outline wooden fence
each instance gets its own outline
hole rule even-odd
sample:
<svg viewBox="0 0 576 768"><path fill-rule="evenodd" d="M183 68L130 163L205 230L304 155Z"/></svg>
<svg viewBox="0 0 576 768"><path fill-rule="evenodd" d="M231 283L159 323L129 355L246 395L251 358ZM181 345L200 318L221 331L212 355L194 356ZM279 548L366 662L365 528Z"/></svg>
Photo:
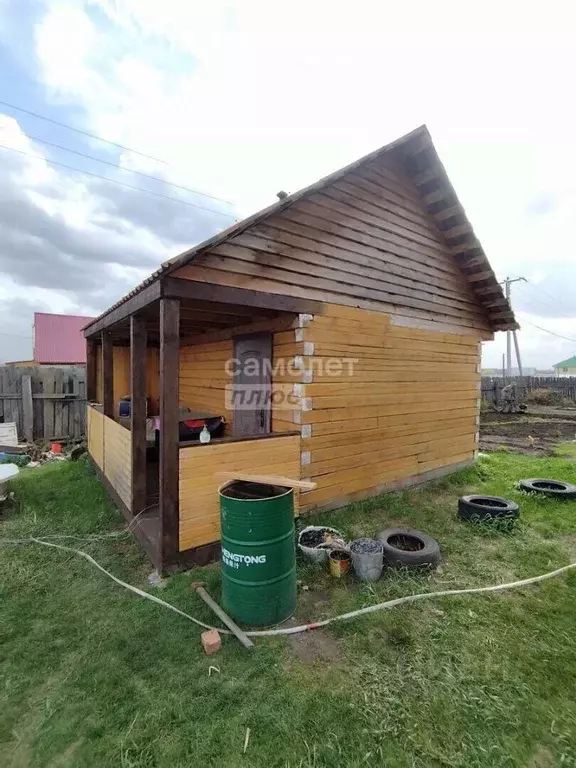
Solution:
<svg viewBox="0 0 576 768"><path fill-rule="evenodd" d="M552 390L561 397L569 399L576 400L576 377L538 377L526 376L524 377L513 377L505 382L501 377L482 377L482 383L481 387L482 397L494 404L499 404L501 399L501 391L504 386L509 383L516 383L517 387L517 393L520 400L532 391L536 389L547 389Z"/></svg>
<svg viewBox="0 0 576 768"><path fill-rule="evenodd" d="M86 433L86 370L84 366L57 367L36 367L0 366L0 423L16 422L19 438L28 440L43 439L49 440L56 439L79 438Z"/></svg>

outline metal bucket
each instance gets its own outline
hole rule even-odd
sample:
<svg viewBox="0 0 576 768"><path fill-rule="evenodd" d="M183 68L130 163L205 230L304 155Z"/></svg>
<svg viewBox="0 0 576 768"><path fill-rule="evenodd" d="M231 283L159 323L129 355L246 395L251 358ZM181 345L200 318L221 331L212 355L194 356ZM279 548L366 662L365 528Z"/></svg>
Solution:
<svg viewBox="0 0 576 768"><path fill-rule="evenodd" d="M233 481L220 488L222 567L222 602L224 610L240 623L255 626L265 626L279 623L290 617L296 608L296 567L293 489L242 481Z"/></svg>
<svg viewBox="0 0 576 768"><path fill-rule="evenodd" d="M350 544L350 549L354 570L357 577L363 581L378 581L382 573L383 567L383 546L382 542L376 539L361 538L354 541Z"/></svg>

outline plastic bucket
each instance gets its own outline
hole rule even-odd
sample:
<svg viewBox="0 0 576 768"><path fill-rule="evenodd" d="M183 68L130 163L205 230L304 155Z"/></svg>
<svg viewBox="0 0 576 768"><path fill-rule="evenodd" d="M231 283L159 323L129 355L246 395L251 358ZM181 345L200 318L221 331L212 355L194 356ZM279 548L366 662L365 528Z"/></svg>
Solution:
<svg viewBox="0 0 576 768"><path fill-rule="evenodd" d="M352 562L356 576L363 581L378 581L382 573L383 567L383 546L382 542L376 539L361 538L356 540L351 543L350 548Z"/></svg>

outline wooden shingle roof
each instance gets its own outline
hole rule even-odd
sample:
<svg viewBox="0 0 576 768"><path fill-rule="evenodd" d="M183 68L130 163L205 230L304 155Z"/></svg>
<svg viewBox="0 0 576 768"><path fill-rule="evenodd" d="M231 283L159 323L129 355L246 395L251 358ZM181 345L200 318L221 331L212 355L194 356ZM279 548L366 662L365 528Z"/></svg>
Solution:
<svg viewBox="0 0 576 768"><path fill-rule="evenodd" d="M298 201L336 182L348 174L388 153L392 153L399 159L416 186L422 203L434 220L462 274L466 279L478 304L484 309L493 330L508 330L518 328L514 315L493 270L457 196L434 146L427 126L421 126L403 137L367 155L305 188L279 200L272 205L238 222L214 236L165 262L149 277L129 294L102 314L101 318L156 280L171 273L192 261L198 256L227 241L271 216L289 207Z"/></svg>

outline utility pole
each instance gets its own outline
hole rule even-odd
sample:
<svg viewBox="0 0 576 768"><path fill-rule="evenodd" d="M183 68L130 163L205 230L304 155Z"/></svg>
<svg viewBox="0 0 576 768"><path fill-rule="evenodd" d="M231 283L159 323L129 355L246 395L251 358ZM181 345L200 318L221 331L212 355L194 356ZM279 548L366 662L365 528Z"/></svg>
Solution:
<svg viewBox="0 0 576 768"><path fill-rule="evenodd" d="M512 339L514 343L519 374L521 378L523 375L522 366L519 347L516 330L513 331L507 330L506 373L506 378L510 381L512 372ZM526 278L520 277L512 279L508 277L501 283L505 286L505 296L511 308L511 284L520 281L527 282Z"/></svg>

